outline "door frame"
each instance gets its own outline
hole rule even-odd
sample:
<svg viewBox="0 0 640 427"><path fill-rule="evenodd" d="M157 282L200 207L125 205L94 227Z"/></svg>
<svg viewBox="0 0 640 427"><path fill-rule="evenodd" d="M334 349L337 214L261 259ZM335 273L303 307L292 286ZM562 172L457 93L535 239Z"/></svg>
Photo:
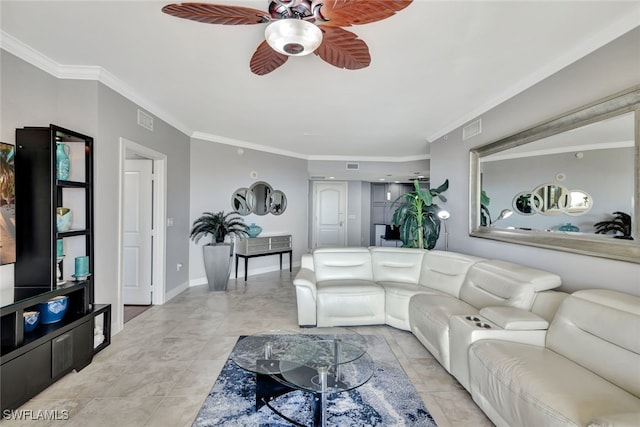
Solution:
<svg viewBox="0 0 640 427"><path fill-rule="evenodd" d="M345 214L343 231L344 237L344 246L348 247L348 205L349 201L348 194L348 181L313 181L312 188L312 219L311 240L310 245L312 249L317 247L318 217L318 185L324 184L339 185L344 186L344 190Z"/></svg>
<svg viewBox="0 0 640 427"><path fill-rule="evenodd" d="M153 161L153 178L154 182L152 208L154 220L154 228L152 233L154 241L152 252L153 273L152 294L152 305L159 305L164 304L166 297L165 283L166 279L166 247L167 189L166 171L167 167L167 156L164 154L122 137L120 137L119 164L119 178L118 235L117 286L118 286L117 303L120 308L118 319L114 319L121 330L124 322L124 266L123 244L124 240L124 187L125 161L127 152L132 152Z"/></svg>

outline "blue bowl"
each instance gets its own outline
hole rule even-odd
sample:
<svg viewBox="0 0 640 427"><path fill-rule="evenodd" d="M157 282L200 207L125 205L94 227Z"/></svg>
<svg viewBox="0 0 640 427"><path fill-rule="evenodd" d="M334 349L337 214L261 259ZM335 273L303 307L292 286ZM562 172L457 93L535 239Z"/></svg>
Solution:
<svg viewBox="0 0 640 427"><path fill-rule="evenodd" d="M46 324L55 323L61 320L64 316L67 310L68 306L68 296L58 296L48 301L38 304L40 312L40 318L41 323Z"/></svg>
<svg viewBox="0 0 640 427"><path fill-rule="evenodd" d="M31 332L35 329L39 322L39 318L40 312L36 311L23 311L24 325L24 332L27 333Z"/></svg>

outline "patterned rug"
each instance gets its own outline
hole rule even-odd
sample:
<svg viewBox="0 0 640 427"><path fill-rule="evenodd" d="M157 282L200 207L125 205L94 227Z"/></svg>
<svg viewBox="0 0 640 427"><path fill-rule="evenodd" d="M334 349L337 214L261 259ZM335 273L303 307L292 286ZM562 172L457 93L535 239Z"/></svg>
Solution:
<svg viewBox="0 0 640 427"><path fill-rule="evenodd" d="M368 352L375 364L373 377L364 385L348 392L331 394L327 402L327 424L331 426L348 427L379 426L436 427L436 424L383 337L366 336ZM291 423L285 421L265 406L255 412L255 375L240 368L229 358L203 405L194 422L192 427L231 426L290 427ZM313 425L312 394L300 391L294 391L274 399L271 403L278 411L305 425Z"/></svg>

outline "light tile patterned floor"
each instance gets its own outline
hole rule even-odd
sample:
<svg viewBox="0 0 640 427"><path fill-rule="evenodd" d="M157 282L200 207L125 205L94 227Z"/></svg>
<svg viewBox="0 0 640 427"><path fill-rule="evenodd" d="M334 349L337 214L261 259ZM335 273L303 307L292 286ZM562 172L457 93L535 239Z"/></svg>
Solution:
<svg viewBox="0 0 640 427"><path fill-rule="evenodd" d="M226 293L211 293L206 286L191 287L163 306L155 306L125 324L124 330L112 338L112 344L95 357L93 363L80 372L69 374L20 408L30 410L58 410L57 414L68 414L69 419L64 421L27 421L3 420L1 426L130 427L173 427L190 426L213 384L238 336L271 329L297 329L295 290L291 282L296 272L282 271L253 276L246 282L232 279ZM361 333L381 335L385 337L431 413L440 427L492 426L464 389L438 363L410 333L385 326L355 327Z"/></svg>

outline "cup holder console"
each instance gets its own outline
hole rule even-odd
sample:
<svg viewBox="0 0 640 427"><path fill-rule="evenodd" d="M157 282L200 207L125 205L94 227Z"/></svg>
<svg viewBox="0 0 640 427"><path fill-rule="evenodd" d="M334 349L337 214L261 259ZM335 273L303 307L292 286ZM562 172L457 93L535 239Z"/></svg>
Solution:
<svg viewBox="0 0 640 427"><path fill-rule="evenodd" d="M472 315L468 315L464 317L467 321L474 322L476 326L480 328L489 329L491 328L491 325L482 321L479 317Z"/></svg>

